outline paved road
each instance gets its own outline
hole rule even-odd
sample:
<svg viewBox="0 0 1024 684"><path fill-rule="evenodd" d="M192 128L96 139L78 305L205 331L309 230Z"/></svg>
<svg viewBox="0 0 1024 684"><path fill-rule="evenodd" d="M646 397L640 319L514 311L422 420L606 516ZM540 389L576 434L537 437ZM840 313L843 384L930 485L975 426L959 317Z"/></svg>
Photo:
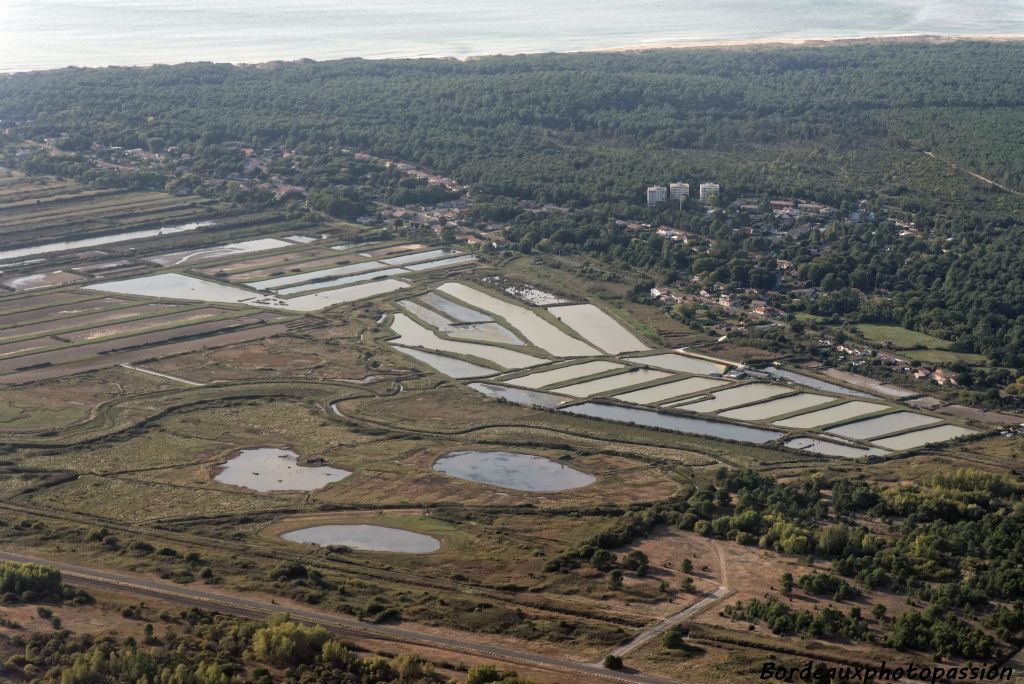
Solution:
<svg viewBox="0 0 1024 684"><path fill-rule="evenodd" d="M298 621L321 625L336 633L360 637L386 640L487 658L505 663L558 672L579 677L581 681L604 681L628 684L674 684L674 680L628 672L612 672L600 666L483 643L418 632L411 628L366 623L346 616L294 606L286 607L267 601L204 588L194 588L138 575L115 572L37 558L15 553L0 551L0 560L41 563L59 569L71 584L94 586L129 594L159 598L187 606L193 606L248 618L264 619L275 614L287 614Z"/></svg>

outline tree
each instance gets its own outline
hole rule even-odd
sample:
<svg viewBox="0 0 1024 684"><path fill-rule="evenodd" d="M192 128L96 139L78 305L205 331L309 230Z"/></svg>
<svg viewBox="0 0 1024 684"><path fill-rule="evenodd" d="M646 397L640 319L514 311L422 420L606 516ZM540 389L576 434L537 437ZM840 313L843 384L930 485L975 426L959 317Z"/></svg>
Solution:
<svg viewBox="0 0 1024 684"><path fill-rule="evenodd" d="M845 525L839 524L831 524L825 526L817 532L817 545L820 551L829 556L835 557L840 555L845 548L849 540L849 532Z"/></svg>
<svg viewBox="0 0 1024 684"><path fill-rule="evenodd" d="M639 550L632 550L623 557L622 564L626 569L634 571L640 576L645 575L649 565L649 560L646 554Z"/></svg>
<svg viewBox="0 0 1024 684"><path fill-rule="evenodd" d="M429 677L433 672L433 664L414 654L401 654L394 661L393 666L396 672L402 681L416 681L424 677Z"/></svg>
<svg viewBox="0 0 1024 684"><path fill-rule="evenodd" d="M692 593L695 589L694 581L692 577L686 576L681 579L680 584L680 590L686 593Z"/></svg>
<svg viewBox="0 0 1024 684"><path fill-rule="evenodd" d="M688 558L682 560L682 570L684 573L691 574L693 571L693 565L692 561Z"/></svg>
<svg viewBox="0 0 1024 684"><path fill-rule="evenodd" d="M596 549L591 556L590 561L591 566L598 570L605 571L610 570L615 560L614 555L605 549Z"/></svg>
<svg viewBox="0 0 1024 684"><path fill-rule="evenodd" d="M609 590L620 590L623 585L623 574L621 570L617 569L613 569L609 574L607 583Z"/></svg>
<svg viewBox="0 0 1024 684"><path fill-rule="evenodd" d="M684 647L684 640L689 631L677 624L672 626L663 633L661 639L663 647L669 649L678 649Z"/></svg>
<svg viewBox="0 0 1024 684"><path fill-rule="evenodd" d="M622 658L612 654L608 654L603 660L603 666L608 669L615 670L623 669L624 664Z"/></svg>
<svg viewBox="0 0 1024 684"><path fill-rule="evenodd" d="M885 605L880 603L878 603L873 606L872 611L872 615L876 620L881 621L887 613L887 609Z"/></svg>
<svg viewBox="0 0 1024 684"><path fill-rule="evenodd" d="M794 577L791 573L787 572L782 575L781 580L782 592L784 595L790 595L795 585Z"/></svg>
<svg viewBox="0 0 1024 684"><path fill-rule="evenodd" d="M493 682L498 682L505 678L506 674L497 669L495 665L483 664L470 668L467 674L466 684L489 684Z"/></svg>
<svg viewBox="0 0 1024 684"><path fill-rule="evenodd" d="M0 594L15 594L25 601L30 601L39 598L63 598L66 591L60 571L54 568L30 563L4 562L0 565Z"/></svg>
<svg viewBox="0 0 1024 684"><path fill-rule="evenodd" d="M309 627L293 622L282 616L271 620L266 627L257 630L253 637L253 652L258 659L272 664L278 667L292 667L300 664L312 662L330 637L326 630L321 626Z"/></svg>
<svg viewBox="0 0 1024 684"><path fill-rule="evenodd" d="M506 672L499 669L492 665L478 665L469 669L469 671L466 675L466 684L492 684L492 682L497 682L501 684L528 684L522 680L513 672ZM375 681L390 681L388 680L372 680Z"/></svg>

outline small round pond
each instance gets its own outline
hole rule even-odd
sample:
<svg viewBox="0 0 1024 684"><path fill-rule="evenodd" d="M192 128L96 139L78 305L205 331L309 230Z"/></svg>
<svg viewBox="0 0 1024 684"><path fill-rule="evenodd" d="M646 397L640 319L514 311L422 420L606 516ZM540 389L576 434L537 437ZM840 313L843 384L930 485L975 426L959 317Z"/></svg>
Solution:
<svg viewBox="0 0 1024 684"><path fill-rule="evenodd" d="M461 479L517 490L533 492L555 492L584 487L596 481L595 477L540 456L508 452L461 451L448 453L435 463L434 470Z"/></svg>
<svg viewBox="0 0 1024 684"><path fill-rule="evenodd" d="M438 550L441 545L440 541L431 536L394 528L363 524L352 525L324 525L305 528L286 533L280 536L285 540L299 543L314 544L325 547L336 546L344 546L359 550L405 553L430 553Z"/></svg>
<svg viewBox="0 0 1024 684"><path fill-rule="evenodd" d="M323 466L298 466L298 454L289 450L274 448L245 449L226 462L214 479L221 483L243 487L260 492L291 490L309 491L320 489L333 482L339 481L351 475L349 471Z"/></svg>

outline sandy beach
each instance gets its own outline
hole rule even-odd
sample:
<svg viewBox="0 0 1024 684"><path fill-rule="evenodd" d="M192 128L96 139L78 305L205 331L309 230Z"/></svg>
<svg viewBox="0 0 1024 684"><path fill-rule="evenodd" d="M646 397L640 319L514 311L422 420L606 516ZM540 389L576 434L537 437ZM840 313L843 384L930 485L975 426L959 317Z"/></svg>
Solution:
<svg viewBox="0 0 1024 684"><path fill-rule="evenodd" d="M717 40L663 41L643 43L610 48L598 48L574 51L568 51L567 54L638 52L661 50L767 47L787 47L820 46L918 42L923 42L939 44L957 42L1024 42L1024 34L975 35L902 34L887 36L825 37L815 38L781 39Z"/></svg>
<svg viewBox="0 0 1024 684"><path fill-rule="evenodd" d="M147 0L117 0L117 13L103 11L106 4L90 0L4 0L0 28L0 74L64 68L172 64L202 61L233 64L257 64L304 59L321 61L344 59L473 59L497 55L514 55L636 52L666 49L735 49L844 43L857 41L956 40L1010 41L1024 38L1024 0L974 0L967 6L960 0L799 0L741 0L712 4L686 0L675 3L653 3L648 0L595 0L582 12L569 0L486 0L454 6L449 0L390 0L386 3L363 3L356 0L294 0L286 4L267 0L248 0L244 5L206 0L180 0L171 10Z"/></svg>

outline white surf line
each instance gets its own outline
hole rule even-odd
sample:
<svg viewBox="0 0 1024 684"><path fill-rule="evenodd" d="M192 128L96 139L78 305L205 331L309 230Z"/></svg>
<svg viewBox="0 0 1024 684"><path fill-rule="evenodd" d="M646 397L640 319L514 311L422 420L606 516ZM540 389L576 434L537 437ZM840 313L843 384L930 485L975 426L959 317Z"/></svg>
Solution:
<svg viewBox="0 0 1024 684"><path fill-rule="evenodd" d="M206 386L205 384L166 374L142 368L125 363L126 364L118 364L122 367L127 369L162 378L183 383L187 385L199 387Z"/></svg>

